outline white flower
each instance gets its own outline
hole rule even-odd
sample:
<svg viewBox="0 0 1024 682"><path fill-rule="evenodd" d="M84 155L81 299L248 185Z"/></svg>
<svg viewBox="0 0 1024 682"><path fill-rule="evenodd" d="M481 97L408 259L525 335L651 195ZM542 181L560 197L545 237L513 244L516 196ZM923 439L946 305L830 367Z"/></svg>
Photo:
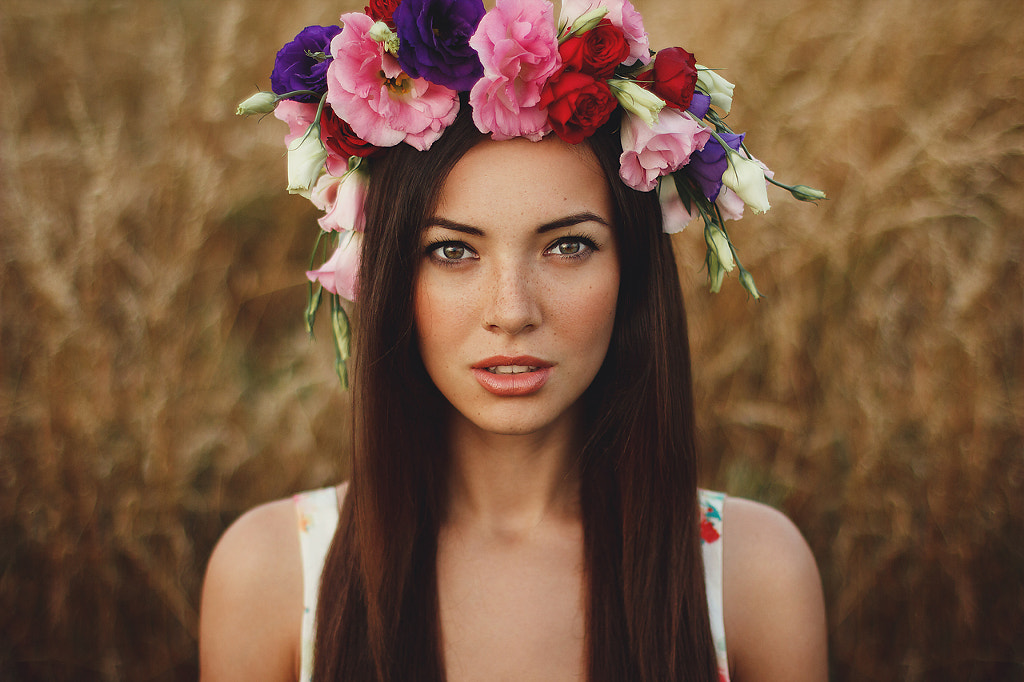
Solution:
<svg viewBox="0 0 1024 682"><path fill-rule="evenodd" d="M607 82L616 98L625 110L641 119L649 126L654 126L658 121L659 114L665 105L665 101L652 92L641 87L635 81L620 79L611 79Z"/></svg>
<svg viewBox="0 0 1024 682"><path fill-rule="evenodd" d="M289 145L287 158L288 174L288 192L298 194L310 199L310 191L321 174L327 157L327 152L320 139L319 125L313 125L308 129L307 133Z"/></svg>
<svg viewBox="0 0 1024 682"><path fill-rule="evenodd" d="M729 150L727 156L728 166L722 177L722 183L737 194L755 213L762 213L768 210L770 206L767 195L767 186L764 170L758 162L744 157L736 152Z"/></svg>
<svg viewBox="0 0 1024 682"><path fill-rule="evenodd" d="M698 71L697 83L711 98L711 104L719 108L726 114L730 112L734 88L734 84L721 77L713 70L698 64L696 67Z"/></svg>

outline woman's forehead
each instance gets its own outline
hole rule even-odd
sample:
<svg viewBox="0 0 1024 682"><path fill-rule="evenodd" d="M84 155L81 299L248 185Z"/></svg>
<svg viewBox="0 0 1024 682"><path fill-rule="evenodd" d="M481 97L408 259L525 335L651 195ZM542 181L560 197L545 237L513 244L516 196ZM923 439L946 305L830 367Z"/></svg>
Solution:
<svg viewBox="0 0 1024 682"><path fill-rule="evenodd" d="M486 140L475 146L458 161L442 185L436 213L446 218L463 221L501 214L537 211L568 214L584 209L612 217L611 198L607 180L595 156L587 145L569 145L552 135L541 141L532 142L521 138L502 142Z"/></svg>

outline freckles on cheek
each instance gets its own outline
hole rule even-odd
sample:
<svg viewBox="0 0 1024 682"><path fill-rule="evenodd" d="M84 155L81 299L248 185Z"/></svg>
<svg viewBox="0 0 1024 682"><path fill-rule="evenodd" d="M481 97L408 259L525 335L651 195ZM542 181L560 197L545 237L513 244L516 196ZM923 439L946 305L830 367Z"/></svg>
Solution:
<svg viewBox="0 0 1024 682"><path fill-rule="evenodd" d="M417 287L414 298L415 318L421 349L426 351L433 350L445 343L444 337L452 334L457 324L458 305L455 297L445 294L444 290L422 284Z"/></svg>
<svg viewBox="0 0 1024 682"><path fill-rule="evenodd" d="M577 296L569 297L563 302L562 317L569 329L575 329L579 333L588 333L592 335L604 334L614 321L617 298L617 286L612 287L606 286L593 286L580 292Z"/></svg>

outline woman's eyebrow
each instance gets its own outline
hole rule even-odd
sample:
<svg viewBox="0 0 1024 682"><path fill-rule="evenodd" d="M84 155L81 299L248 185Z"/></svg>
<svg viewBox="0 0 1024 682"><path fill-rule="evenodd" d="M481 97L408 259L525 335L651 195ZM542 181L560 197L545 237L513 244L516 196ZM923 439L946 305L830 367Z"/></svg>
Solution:
<svg viewBox="0 0 1024 682"><path fill-rule="evenodd" d="M483 230L475 227L438 217L434 217L428 221L426 227L437 227L476 236L484 236Z"/></svg>
<svg viewBox="0 0 1024 682"><path fill-rule="evenodd" d="M609 227L608 221L596 214L588 211L578 213L574 214L544 224L539 227L537 232L541 234L554 230L587 222L595 222Z"/></svg>
<svg viewBox="0 0 1024 682"><path fill-rule="evenodd" d="M538 227L537 232L539 234L587 222L595 222L606 226L610 225L605 219L594 213L585 211L567 216L545 223ZM476 227L438 217L428 220L427 227L436 227L476 236L484 236L484 231Z"/></svg>

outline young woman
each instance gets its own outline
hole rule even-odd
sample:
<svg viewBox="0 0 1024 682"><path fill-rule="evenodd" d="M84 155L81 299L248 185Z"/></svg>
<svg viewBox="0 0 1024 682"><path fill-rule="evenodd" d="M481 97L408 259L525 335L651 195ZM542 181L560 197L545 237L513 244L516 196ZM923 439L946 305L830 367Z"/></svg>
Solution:
<svg viewBox="0 0 1024 682"><path fill-rule="evenodd" d="M201 675L206 682L233 680L729 680L825 680L827 673L823 600L816 565L799 532L783 515L756 503L698 491L692 391L686 323L676 266L656 192L639 191L621 182L621 109L575 145L561 135L493 141L465 106L427 150L399 143L374 158L365 206L366 226L360 266L355 384L357 429L351 482L265 505L245 514L226 532L210 560L203 595L200 644Z"/></svg>

